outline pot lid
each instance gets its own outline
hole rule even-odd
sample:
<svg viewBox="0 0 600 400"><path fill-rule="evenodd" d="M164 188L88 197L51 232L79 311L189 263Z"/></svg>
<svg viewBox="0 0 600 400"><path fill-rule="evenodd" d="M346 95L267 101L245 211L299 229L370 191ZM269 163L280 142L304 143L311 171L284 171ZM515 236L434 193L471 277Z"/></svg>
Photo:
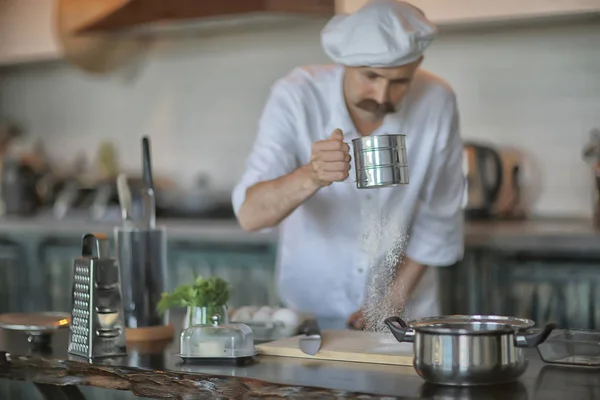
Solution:
<svg viewBox="0 0 600 400"><path fill-rule="evenodd" d="M516 328L510 325L493 322L492 323L475 321L467 322L466 321L461 323L441 323L424 325L413 328L416 332L443 335L464 335L468 336L485 335L496 335L513 334L516 332Z"/></svg>
<svg viewBox="0 0 600 400"><path fill-rule="evenodd" d="M453 325L462 325L474 323L484 324L490 326L494 324L499 325L508 325L517 330L525 330L533 328L535 326L535 322L531 320L522 318L508 316L486 315L449 315L443 316L429 317L408 322L409 327L414 328L430 327L444 325L449 328Z"/></svg>

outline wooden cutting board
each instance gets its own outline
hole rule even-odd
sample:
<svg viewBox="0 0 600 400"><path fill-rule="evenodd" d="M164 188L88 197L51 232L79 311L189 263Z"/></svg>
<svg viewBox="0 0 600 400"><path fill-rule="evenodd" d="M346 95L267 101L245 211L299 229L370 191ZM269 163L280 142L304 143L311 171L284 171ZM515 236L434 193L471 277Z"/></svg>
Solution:
<svg viewBox="0 0 600 400"><path fill-rule="evenodd" d="M299 349L299 340L300 336L296 336L262 344L256 346L257 352L262 355L279 356L328 360L412 366L413 362L413 345L409 343L398 343L391 334L344 330L322 331L322 343L319 352L314 356L307 355Z"/></svg>

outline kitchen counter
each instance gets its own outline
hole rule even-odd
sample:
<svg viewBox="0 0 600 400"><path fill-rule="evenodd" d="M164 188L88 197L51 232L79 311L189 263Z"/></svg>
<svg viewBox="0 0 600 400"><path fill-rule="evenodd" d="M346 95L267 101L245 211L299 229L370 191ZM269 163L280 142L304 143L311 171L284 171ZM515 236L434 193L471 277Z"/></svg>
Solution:
<svg viewBox="0 0 600 400"><path fill-rule="evenodd" d="M157 219L157 226L165 226L169 239L187 240L201 240L221 242L252 243L275 243L277 239L277 234L276 230L252 233L243 231L236 220ZM111 234L116 226L115 222L103 222L87 220L83 218L58 220L47 217L20 218L16 217L2 217L0 221L0 234L24 234L63 236L83 235L84 233L100 231Z"/></svg>
<svg viewBox="0 0 600 400"><path fill-rule="evenodd" d="M600 230L593 226L591 220L564 218L538 218L522 221L495 221L467 222L465 228L465 246L470 247L484 247L511 250L524 249L528 250L585 251L600 251ZM198 220L167 219L158 220L157 224L166 227L169 239L203 241L267 244L274 244L277 240L277 229L261 232L251 233L243 231L235 220ZM0 218L0 234L24 234L63 236L81 235L86 232L97 231L112 232L114 227L113 222L95 222L82 219L67 219L58 221L47 217L22 218L14 217Z"/></svg>
<svg viewBox="0 0 600 400"><path fill-rule="evenodd" d="M157 399L188 398L217 398L221 399L252 398L319 398L374 399L380 398L419 399L443 398L452 399L492 399L579 400L595 398L594 394L600 393L600 375L597 369L556 367L544 364L533 350L529 352L530 364L525 374L516 383L471 389L459 389L426 384L410 367L260 356L255 364L241 367L221 366L184 366L175 354L178 349L177 341L147 345L128 346L128 357L110 359L91 363L66 354L67 331L57 332L53 338L53 350L45 353L36 353L31 351L23 334L0 329L0 378L33 382L43 393L54 393L60 389L67 398L77 398L79 385L130 391L139 396Z"/></svg>
<svg viewBox="0 0 600 400"><path fill-rule="evenodd" d="M503 221L467 222L465 229L465 246L470 247L481 247L508 250L551 251L578 252L582 251L593 252L600 252L600 229L594 227L591 220L579 219L547 219L543 218L519 221Z"/></svg>

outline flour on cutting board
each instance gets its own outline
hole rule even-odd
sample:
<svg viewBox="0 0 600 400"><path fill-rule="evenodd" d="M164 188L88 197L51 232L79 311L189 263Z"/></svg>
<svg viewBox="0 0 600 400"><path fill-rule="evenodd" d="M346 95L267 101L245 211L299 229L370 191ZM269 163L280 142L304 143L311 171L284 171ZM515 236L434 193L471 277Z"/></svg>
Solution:
<svg viewBox="0 0 600 400"><path fill-rule="evenodd" d="M408 238L407 230L404 223L405 219L401 208L391 213L363 206L361 214L363 228L362 232L362 242L367 255L369 275L367 281L365 301L363 312L365 320L365 330L375 332L390 332L383 322L386 318L395 315L399 315L405 310L400 310L393 305L390 293L396 273L396 268L401 260Z"/></svg>
<svg viewBox="0 0 600 400"><path fill-rule="evenodd" d="M386 327L387 332L378 332L379 339L376 345L370 348L373 353L382 354L411 354L413 351L413 343L399 343L396 338L392 335Z"/></svg>
<svg viewBox="0 0 600 400"><path fill-rule="evenodd" d="M400 343L395 339L393 339L393 343L391 342L388 344L382 344L379 346L372 347L370 350L376 354L411 354L413 351L413 343Z"/></svg>

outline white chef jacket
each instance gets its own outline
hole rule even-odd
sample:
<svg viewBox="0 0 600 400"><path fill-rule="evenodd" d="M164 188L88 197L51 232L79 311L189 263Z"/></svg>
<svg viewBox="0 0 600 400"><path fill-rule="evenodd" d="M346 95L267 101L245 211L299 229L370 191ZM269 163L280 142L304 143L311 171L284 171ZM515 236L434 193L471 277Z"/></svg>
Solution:
<svg viewBox="0 0 600 400"><path fill-rule="evenodd" d="M376 189L357 189L355 184L336 182L321 189L280 223L277 263L277 281L280 298L286 306L323 317L345 318L364 305L367 276L367 254L360 242L362 223L360 206L366 204L369 208L396 215L399 207L405 211L399 224L409 227L405 254L416 262L435 267L449 266L463 257L463 228L462 205L465 181L462 169L462 144L459 132L459 122L455 95L450 86L441 79L423 70L419 70L397 112L386 116L382 125L372 135L405 133L410 183L402 186ZM256 139L248 159L246 169L232 193L232 202L236 216L245 198L246 189L259 182L275 179L309 163L312 143L328 138L335 128L341 129L347 142L359 137L345 105L342 87L343 67L326 65L297 68L274 84L260 120ZM417 318L439 314L438 286L434 268L428 268L413 296L408 317Z"/></svg>

